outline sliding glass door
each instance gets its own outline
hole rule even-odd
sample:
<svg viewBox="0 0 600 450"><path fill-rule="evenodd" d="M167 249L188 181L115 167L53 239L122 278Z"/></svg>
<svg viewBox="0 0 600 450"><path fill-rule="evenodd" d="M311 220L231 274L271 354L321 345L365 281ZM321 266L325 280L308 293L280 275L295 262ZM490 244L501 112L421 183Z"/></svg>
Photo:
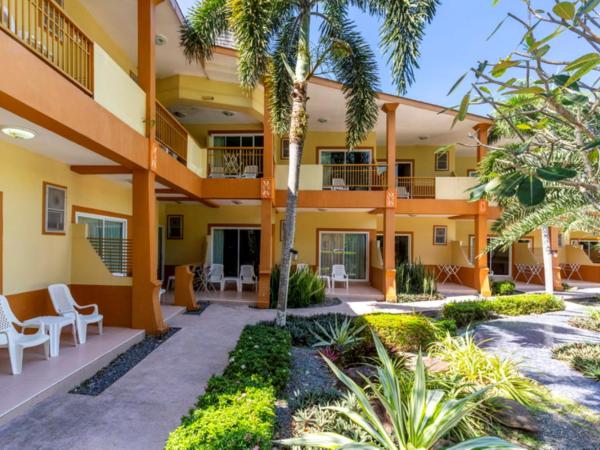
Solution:
<svg viewBox="0 0 600 450"><path fill-rule="evenodd" d="M330 275L332 266L338 264L344 265L346 272L351 280L364 281L368 281L368 248L369 236L368 232L328 232L319 232L319 264L322 275Z"/></svg>
<svg viewBox="0 0 600 450"><path fill-rule="evenodd" d="M253 228L212 228L212 263L224 265L224 272L226 277L238 277L240 266L245 265L253 265L256 274L258 274L260 250L260 230Z"/></svg>

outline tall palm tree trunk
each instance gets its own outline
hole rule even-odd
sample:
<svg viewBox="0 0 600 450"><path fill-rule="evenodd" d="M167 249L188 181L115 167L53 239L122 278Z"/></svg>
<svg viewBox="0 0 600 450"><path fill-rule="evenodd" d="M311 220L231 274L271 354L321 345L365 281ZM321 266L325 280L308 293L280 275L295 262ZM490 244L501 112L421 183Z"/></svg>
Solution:
<svg viewBox="0 0 600 450"><path fill-rule="evenodd" d="M291 252L295 237L296 215L298 197L300 172L304 143L308 125L307 108L307 78L310 71L310 6L308 5L303 15L298 50L295 78L292 97L293 101L289 136L290 144L287 199L285 223L280 268L280 274L277 307L276 324L281 327L286 325L286 314L290 272L291 266Z"/></svg>
<svg viewBox="0 0 600 450"><path fill-rule="evenodd" d="M552 253L549 228L546 226L541 227L542 243L543 260L544 270L545 292L551 294L554 292L553 268Z"/></svg>

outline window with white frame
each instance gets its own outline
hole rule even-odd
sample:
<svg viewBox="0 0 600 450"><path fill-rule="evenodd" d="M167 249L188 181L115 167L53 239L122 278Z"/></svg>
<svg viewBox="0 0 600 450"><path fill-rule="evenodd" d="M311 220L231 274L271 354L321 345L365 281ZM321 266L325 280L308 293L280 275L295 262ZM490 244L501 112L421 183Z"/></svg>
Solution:
<svg viewBox="0 0 600 450"><path fill-rule="evenodd" d="M43 209L44 207L43 216L44 220L43 227L43 234L65 234L65 223L67 199L66 196L67 191L66 187L61 186L48 183L44 183L43 188Z"/></svg>
<svg viewBox="0 0 600 450"><path fill-rule="evenodd" d="M449 154L448 152L445 152L441 153L436 153L435 156L435 171L448 171L449 169Z"/></svg>
<svg viewBox="0 0 600 450"><path fill-rule="evenodd" d="M433 241L434 245L447 245L447 227L445 226L434 226L433 230L434 232L434 237Z"/></svg>

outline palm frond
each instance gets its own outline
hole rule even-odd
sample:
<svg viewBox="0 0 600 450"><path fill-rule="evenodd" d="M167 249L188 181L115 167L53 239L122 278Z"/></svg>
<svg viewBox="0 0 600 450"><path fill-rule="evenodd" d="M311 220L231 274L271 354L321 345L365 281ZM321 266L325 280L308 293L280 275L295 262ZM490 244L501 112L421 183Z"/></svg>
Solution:
<svg viewBox="0 0 600 450"><path fill-rule="evenodd" d="M194 61L202 64L212 57L212 52L217 38L228 30L228 15L227 0L205 0L197 3L190 11L180 30L180 45L183 49L186 59L190 62Z"/></svg>

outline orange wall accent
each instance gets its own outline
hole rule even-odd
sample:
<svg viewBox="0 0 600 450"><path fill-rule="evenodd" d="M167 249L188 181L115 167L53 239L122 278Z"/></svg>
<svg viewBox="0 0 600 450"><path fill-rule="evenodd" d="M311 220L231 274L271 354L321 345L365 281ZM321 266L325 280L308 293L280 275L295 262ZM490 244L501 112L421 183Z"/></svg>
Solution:
<svg viewBox="0 0 600 450"><path fill-rule="evenodd" d="M0 33L0 60L12 62L3 65L0 75L0 104L4 108L118 163L128 167L147 167L145 138L96 102L67 79L6 33Z"/></svg>
<svg viewBox="0 0 600 450"><path fill-rule="evenodd" d="M202 193L204 198L211 199L261 199L261 179L202 179Z"/></svg>
<svg viewBox="0 0 600 450"><path fill-rule="evenodd" d="M194 275L189 265L175 267L175 305L178 306L185 307L187 311L191 311L197 308L193 286Z"/></svg>
<svg viewBox="0 0 600 450"><path fill-rule="evenodd" d="M97 304L100 312L104 317L104 324L109 326L128 327L132 327L132 286L85 285L71 285L70 288L72 293L78 304L82 305L89 304Z"/></svg>
<svg viewBox="0 0 600 450"><path fill-rule="evenodd" d="M157 163L156 172L157 180L162 183L180 192L195 198L200 198L202 194L202 179L184 165L165 152L159 149L156 153L156 159Z"/></svg>
<svg viewBox="0 0 600 450"><path fill-rule="evenodd" d="M299 191L298 207L313 208L380 208L385 207L385 191ZM287 202L287 191L283 190L277 190L276 193L275 203L277 207L285 207Z"/></svg>
<svg viewBox="0 0 600 450"><path fill-rule="evenodd" d="M465 200L413 199L398 199L397 201L396 214L440 214L457 215L478 214L478 207L477 203L470 203Z"/></svg>
<svg viewBox="0 0 600 450"><path fill-rule="evenodd" d="M17 318L21 321L44 315L56 315L49 296L47 289L39 289L41 290L30 291L7 296L11 308Z"/></svg>

